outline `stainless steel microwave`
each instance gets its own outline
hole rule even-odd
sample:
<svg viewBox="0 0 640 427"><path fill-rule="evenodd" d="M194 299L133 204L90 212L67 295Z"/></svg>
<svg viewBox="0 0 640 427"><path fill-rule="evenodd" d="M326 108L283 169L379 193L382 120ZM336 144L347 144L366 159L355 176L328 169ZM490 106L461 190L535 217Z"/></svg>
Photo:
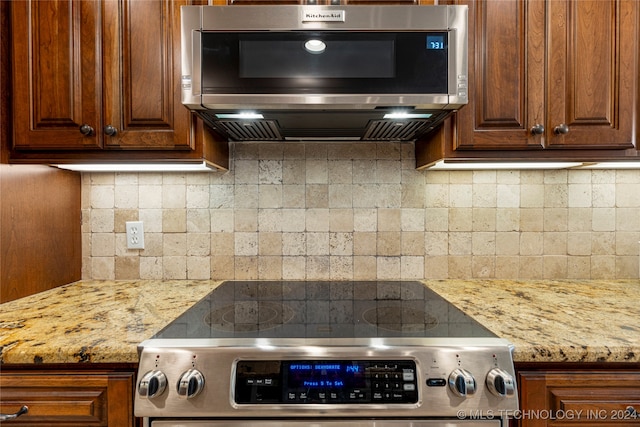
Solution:
<svg viewBox="0 0 640 427"><path fill-rule="evenodd" d="M182 102L229 140L258 140L273 141L296 140L411 140L436 127L449 113L467 104L467 6L408 6L404 5L338 6L259 5L255 6L183 6L181 10L182 38Z"/></svg>

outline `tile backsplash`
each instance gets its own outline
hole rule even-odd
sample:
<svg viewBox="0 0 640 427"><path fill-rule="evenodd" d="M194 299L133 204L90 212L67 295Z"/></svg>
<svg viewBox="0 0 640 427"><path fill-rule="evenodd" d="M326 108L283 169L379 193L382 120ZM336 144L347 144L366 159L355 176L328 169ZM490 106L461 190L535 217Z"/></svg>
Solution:
<svg viewBox="0 0 640 427"><path fill-rule="evenodd" d="M590 279L639 278L640 264L640 170L581 170L415 171L414 145L403 143L234 143L231 147L233 161L230 172L191 174L168 173L83 173L83 279L393 279L496 278L516 279L539 278L579 278ZM144 221L145 250L126 249L125 221Z"/></svg>

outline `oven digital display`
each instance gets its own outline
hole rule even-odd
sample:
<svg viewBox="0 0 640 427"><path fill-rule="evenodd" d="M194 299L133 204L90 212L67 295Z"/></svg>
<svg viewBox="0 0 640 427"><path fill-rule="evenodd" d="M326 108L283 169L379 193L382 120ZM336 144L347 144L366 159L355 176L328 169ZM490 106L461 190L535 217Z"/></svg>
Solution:
<svg viewBox="0 0 640 427"><path fill-rule="evenodd" d="M239 404L271 404L275 403L296 404L343 404L354 403L358 404L379 403L416 403L418 399L416 363L412 360L297 360L295 361L240 361L236 364L235 387L235 402Z"/></svg>
<svg viewBox="0 0 640 427"><path fill-rule="evenodd" d="M363 363L355 361L334 361L330 362L314 362L310 363L284 362L287 370L288 384L289 388L321 388L332 389L355 388L362 388L367 386L365 372L367 368Z"/></svg>

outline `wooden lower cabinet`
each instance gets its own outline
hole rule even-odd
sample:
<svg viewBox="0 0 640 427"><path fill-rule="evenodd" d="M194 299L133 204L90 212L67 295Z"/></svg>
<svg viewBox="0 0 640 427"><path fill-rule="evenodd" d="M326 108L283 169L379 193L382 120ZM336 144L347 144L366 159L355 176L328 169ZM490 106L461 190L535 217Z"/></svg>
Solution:
<svg viewBox="0 0 640 427"><path fill-rule="evenodd" d="M28 413L8 422L7 425L26 426L50 426L81 427L98 426L131 427L137 425L133 413L133 398L135 375L134 370L77 372L32 370L8 370L3 368L0 378L0 412L4 414L16 413L24 404L29 407Z"/></svg>
<svg viewBox="0 0 640 427"><path fill-rule="evenodd" d="M633 415L627 408L640 412L640 366L633 366L610 369L599 367L588 369L583 368L546 370L542 369L526 369L518 371L518 382L521 412L517 414L513 423L522 427L561 426L640 426L640 415Z"/></svg>

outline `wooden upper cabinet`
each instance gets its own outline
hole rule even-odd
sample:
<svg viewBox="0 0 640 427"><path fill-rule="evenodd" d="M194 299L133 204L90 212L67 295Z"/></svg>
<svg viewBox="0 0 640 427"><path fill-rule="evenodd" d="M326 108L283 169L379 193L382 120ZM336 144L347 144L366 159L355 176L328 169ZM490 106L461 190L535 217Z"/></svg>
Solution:
<svg viewBox="0 0 640 427"><path fill-rule="evenodd" d="M131 0L123 1L34 0L12 2L14 148L18 150L135 149L192 149L190 113L180 102L180 5L187 2L167 0L139 1Z"/></svg>
<svg viewBox="0 0 640 427"><path fill-rule="evenodd" d="M453 150L525 150L550 148L609 149L633 149L633 113L637 95L633 92L638 78L638 32L639 10L637 0L561 0L548 2L533 0L486 0L462 2L469 5L469 64L470 102L457 113L456 124L457 135L453 143Z"/></svg>
<svg viewBox="0 0 640 427"><path fill-rule="evenodd" d="M82 124L95 127L99 125L101 113L101 66L99 33L95 30L99 24L100 6L99 2L35 1L19 1L11 3L12 45L12 71L14 147L28 149L32 148L69 149L98 148L102 146L102 138L95 132L91 135L84 135L79 131Z"/></svg>

